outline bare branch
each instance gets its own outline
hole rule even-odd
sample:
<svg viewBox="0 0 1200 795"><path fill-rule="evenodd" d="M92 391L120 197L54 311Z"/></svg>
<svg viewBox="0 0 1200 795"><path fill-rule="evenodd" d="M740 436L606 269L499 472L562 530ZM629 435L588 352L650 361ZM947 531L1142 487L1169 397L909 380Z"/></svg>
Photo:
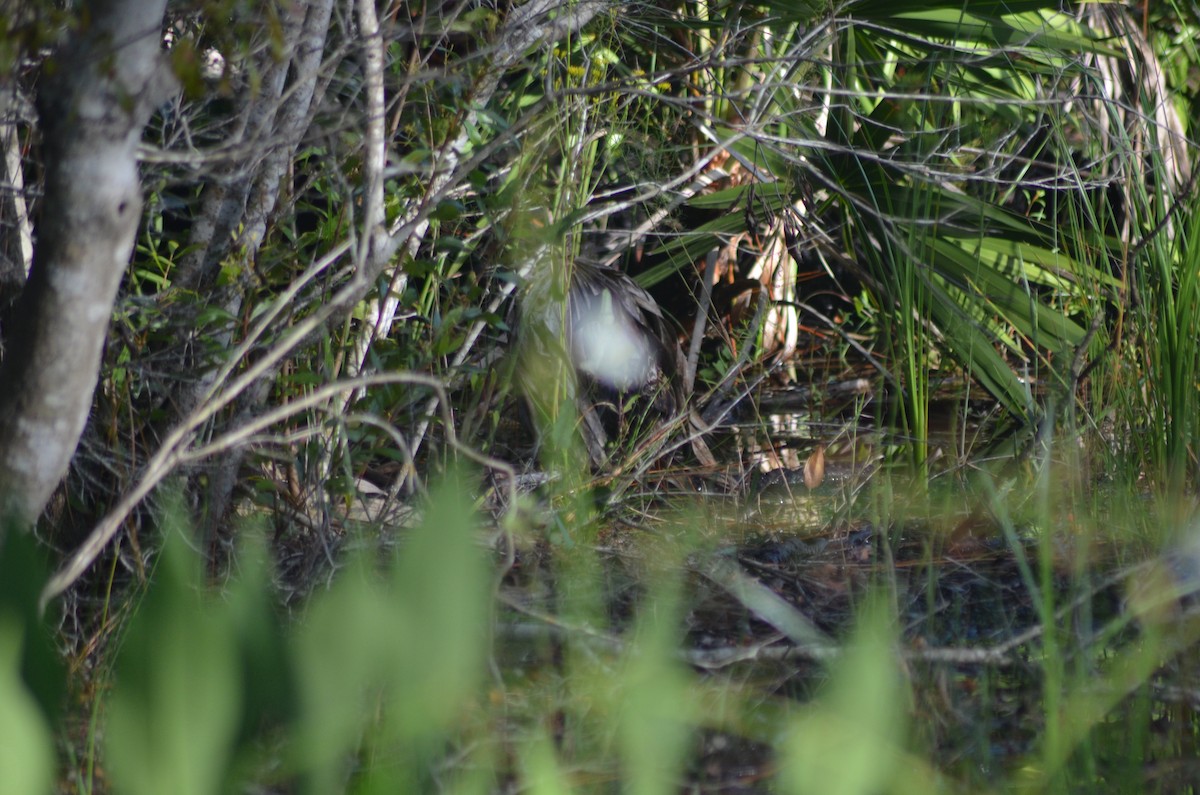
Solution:
<svg viewBox="0 0 1200 795"><path fill-rule="evenodd" d="M461 171L459 167L470 141L469 134L478 124L478 115L492 99L504 74L516 65L529 49L540 42L553 41L577 31L611 5L611 0L586 0L582 2L565 2L561 0L533 0L512 10L498 35L487 65L472 88L470 107L455 136L440 150L436 168L429 181L429 194L444 192ZM404 273L393 266L389 289L385 295L372 301L366 312L367 332L357 347L350 372L358 373L365 362L370 343L389 334L395 319L400 294L406 285ZM408 258L415 256L429 229L424 221L412 227L418 213L428 214L421 205L394 221L386 241L375 256L388 259L402 245ZM411 226L411 232L400 236L399 229Z"/></svg>
<svg viewBox="0 0 1200 795"><path fill-rule="evenodd" d="M244 426L232 430L224 437L198 448L190 448L191 434L211 413L208 407L202 407L179 428L149 462L138 483L93 530L86 542L79 547L66 565L47 582L40 597L40 609L44 610L49 601L60 595L84 574L115 535L134 508L180 465L222 452L237 450L256 433L304 411L324 405L337 394L371 386L400 383L424 386L434 391L443 415L448 443L464 456L506 476L509 510L516 506L515 472L509 464L481 453L461 443L454 432L454 422L444 387L437 379L418 373L389 373L366 376L325 386L299 401L282 406Z"/></svg>

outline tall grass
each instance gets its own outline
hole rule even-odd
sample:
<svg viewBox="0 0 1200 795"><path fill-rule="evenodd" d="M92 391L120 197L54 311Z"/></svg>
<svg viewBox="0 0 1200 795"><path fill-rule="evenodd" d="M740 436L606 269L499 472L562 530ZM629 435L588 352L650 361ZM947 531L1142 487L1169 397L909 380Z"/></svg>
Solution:
<svg viewBox="0 0 1200 795"><path fill-rule="evenodd" d="M1106 216L1086 203L1017 213L995 174L968 181L983 142L1004 139L1006 157L1024 158L1007 136L1049 122L1059 151L1078 130L1064 120L1026 115L1040 77L1085 71L1067 53L1108 54L1107 47L1061 16L1026 10L933 8L862 2L854 19L791 3L720 18L708 7L652 36L615 14L597 31L530 53L486 114L437 92L396 112L438 130L474 117L471 146L491 150L437 208L425 248L407 255L403 306L415 320L371 349L379 370L418 369L446 377L459 401L496 418L512 404L471 393L497 359L473 347L478 326L501 337L498 282L551 281L560 300L574 259L611 218L631 226L668 203L657 185L723 158L748 181L688 199L686 209L716 215L691 229L662 224L662 269L679 271L779 221L826 261L852 260L885 330L878 342L901 388L894 419L914 480L873 483L875 556L807 567L757 561L754 578L739 567L740 540L767 529L759 515L732 520L703 497L623 528L597 510L565 361L529 371L543 389L541 463L554 477L487 531L475 511L481 480L456 468L436 481L414 527L350 535L332 583L287 614L277 607L263 527L245 526L235 574L217 585L207 582L181 507L160 514L162 552L146 589L82 698L90 710L80 765L99 757L101 773L77 776L80 790L203 795L254 786L315 793L629 791L646 795L712 786L855 794L1018 789L1050 793L1142 788L1142 766L1155 759L1156 681L1196 640L1193 624L1178 620L1179 557L1153 558L1131 574L1144 588L1099 587L1115 568L1149 556L1143 539L1195 533L1186 496L1195 485L1200 339L1200 205L1172 205L1164 176L1135 183L1129 208L1138 243L1111 273ZM0 589L0 790L35 793L53 788L55 743L74 749L79 732L56 714L56 687L37 687L31 649L50 632L33 614L37 585L9 594L7 574ZM1022 465L985 470L952 511L929 497L929 409L936 362L953 360L1041 443ZM967 591L940 589L948 571L987 576L999 557L1005 598L1033 608L1035 630L1003 655L979 654L1017 634L1015 617L979 638ZM443 447L418 460L389 432L350 441L337 483L312 467L313 488L347 491L378 454L434 470L450 456ZM280 396L310 389L367 329L347 319L341 336L325 332L310 364L280 375ZM399 426L425 422L426 396L398 390L365 394L362 408ZM1120 317L1093 404L1077 405L1075 356L1100 357L1108 309ZM1096 497L1092 450L1078 451L1077 408L1123 481L1120 496ZM913 601L943 615L959 646L933 648L908 610ZM317 249L343 231L340 213L320 218ZM1141 477L1163 498L1152 513L1139 506ZM1035 402L1037 382L1062 391L1046 412ZM8 546L0 573L26 569L19 547ZM812 605L839 597L847 616L814 614ZM310 430L274 441L284 461ZM1130 611L1091 609L1114 589ZM147 257L169 274L166 249L147 246ZM949 532L907 520L942 515ZM402 215L408 195L396 190L387 212ZM957 744L966 725L979 747ZM420 196L419 169L404 187ZM904 543L923 552L900 561ZM294 268L290 248L273 255ZM1186 717L1175 739L1196 728Z"/></svg>
<svg viewBox="0 0 1200 795"><path fill-rule="evenodd" d="M1192 195L1178 211L1161 200L1147 203L1154 209L1153 217L1168 217L1173 236L1162 231L1149 241L1138 258L1130 263L1141 302L1135 317L1146 342L1142 347L1142 378L1147 426L1139 448L1147 474L1168 494L1182 494L1186 488L1194 486L1200 470L1198 435L1200 428L1200 290L1200 202Z"/></svg>
<svg viewBox="0 0 1200 795"><path fill-rule="evenodd" d="M982 606L930 603L938 611L968 611L944 624L959 640L954 649L930 649L922 632L912 633L906 566L927 565L935 595L939 579L989 564L986 559L860 563L863 585L851 587L852 617L837 619L770 596L773 590L747 576L739 592L719 572L729 570L728 525L702 501L660 517L653 531L627 531L615 549L584 500L557 502L561 540L544 548L541 529L516 526L517 568L488 560L473 505L474 477L455 470L434 487L417 528L400 533L395 549L369 545L345 561L333 583L287 615L276 607L261 528L246 527L239 574L218 585L206 584L177 509L163 517L163 554L114 646L115 665L101 667L86 694L100 718L82 739L53 709L56 689L31 689L15 664L20 641L46 632L32 614L37 588L4 597L1 628L9 651L0 781L29 793L50 792L56 746L95 741L102 762L87 791L214 793L259 786L315 793L425 791L484 793L516 787L546 793L625 790L648 794L677 792L682 783L731 785L736 769L783 792L900 793L995 791L1144 791L1143 768L1164 755L1159 732L1184 743L1189 721L1151 731L1156 683L1185 681L1187 653L1200 637L1200 623L1179 618L1174 564L1166 558L1142 565L1118 587L1128 612L1091 611L1113 567L1090 547L1114 544L1112 525L1136 536L1161 519L1136 502L1111 501L1098 516L1084 493L1056 490L1052 464L1037 489L975 494L997 518L1020 577L1008 598L1033 604L1039 629L998 662L970 656L1017 631L969 617ZM788 644L762 643L762 622L783 627L787 620L826 626ZM794 582L818 590L828 570L814 566ZM729 616L713 616L713 587L738 595L717 600ZM5 572L22 553L10 545L0 563ZM725 620L744 623L743 629L715 635ZM725 649L738 655L725 661L711 653ZM1093 562L1077 572L1075 554Z"/></svg>

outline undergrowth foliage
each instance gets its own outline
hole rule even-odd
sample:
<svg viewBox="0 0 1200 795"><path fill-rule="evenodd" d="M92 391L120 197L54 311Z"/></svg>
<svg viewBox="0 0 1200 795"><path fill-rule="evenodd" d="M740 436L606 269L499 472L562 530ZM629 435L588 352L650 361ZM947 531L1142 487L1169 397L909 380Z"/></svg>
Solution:
<svg viewBox="0 0 1200 795"><path fill-rule="evenodd" d="M246 529L237 572L217 590L205 584L204 561L188 542L193 532L178 501L166 512L152 584L141 595L121 634L115 665L99 685L107 690L102 743L103 774L116 793L213 793L228 790L247 777L293 782L302 792L325 793L344 790L348 776L354 791L427 791L449 741L470 730L486 701L484 673L488 641L489 566L476 540L477 516L463 494L474 488L474 476L456 471L443 477L430 496L422 522L406 539L402 551L365 551L345 561L336 585L307 603L298 622L289 619L278 609L262 527ZM39 691L41 709L19 681L20 627L39 628L36 620L24 624L6 610L3 626L7 731L12 739L0 761L2 781L25 792L48 792L54 775L54 743L47 720L60 694ZM3 565L12 567L26 551L18 541L7 549ZM37 599L29 592L5 603L34 609ZM356 753L370 753L378 764L352 766ZM105 781L76 781L73 785L91 789Z"/></svg>
<svg viewBox="0 0 1200 795"><path fill-rule="evenodd" d="M1196 523L1200 224L1188 138L1197 106L1194 8L1011 2L679 3L535 0L507 4L313 0L261 4L191 0L146 23L175 89L144 129L135 157L145 198L79 449L34 530L0 534L0 792L216 793L254 788L322 793L737 789L762 785L787 792L1171 790L1170 751L1187 760L1194 716L1166 743L1149 728L1195 694L1193 600L1200 578ZM24 356L21 335L58 329L54 318L31 320L19 296L57 279L29 275L48 243L46 173L57 173L44 93L82 40L140 3L95 1L78 10L19 2L0 22L0 341L6 367ZM770 438L766 388L788 386L843 424L800 442ZM597 366L618 308L629 330L653 329L654 367ZM115 119L146 96L96 94ZM121 74L122 42L104 42L103 74ZM774 468L775 488L750 486L749 471ZM13 473L0 498L32 494ZM854 383L854 399L837 405L835 386Z"/></svg>

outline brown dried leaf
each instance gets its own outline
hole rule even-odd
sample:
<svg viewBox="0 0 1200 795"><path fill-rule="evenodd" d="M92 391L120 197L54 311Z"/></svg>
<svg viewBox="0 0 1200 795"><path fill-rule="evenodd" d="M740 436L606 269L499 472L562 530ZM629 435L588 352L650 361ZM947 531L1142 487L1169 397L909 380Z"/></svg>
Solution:
<svg viewBox="0 0 1200 795"><path fill-rule="evenodd" d="M811 490L816 488L823 483L825 472L825 447L823 444L817 446L813 452L804 463L804 481L807 488Z"/></svg>

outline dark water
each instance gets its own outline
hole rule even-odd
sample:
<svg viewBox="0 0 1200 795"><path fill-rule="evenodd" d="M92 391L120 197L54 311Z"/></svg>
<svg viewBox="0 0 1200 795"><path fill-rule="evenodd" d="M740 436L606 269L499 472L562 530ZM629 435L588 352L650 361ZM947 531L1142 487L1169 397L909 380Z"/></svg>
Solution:
<svg viewBox="0 0 1200 795"><path fill-rule="evenodd" d="M796 410L778 396L762 402L772 412L731 427L720 449L732 466L720 481L727 490L702 499L708 524L696 549L688 551L685 624L680 654L707 682L758 692L773 712L802 711L825 691L869 594L884 594L891 614L894 662L904 676L905 747L967 791L1006 789L1032 774L1036 789L1065 792L1186 792L1200 777L1195 737L1200 736L1200 659L1192 648L1164 656L1161 669L1112 698L1113 671L1145 642L1144 629L1126 614L1132 563L1110 539L1056 524L1058 515L1025 521L993 516L987 497L970 485L979 443L994 431L987 410L958 399L938 402L929 437L931 479L915 486L905 456L906 434L883 427L874 411L891 409L850 392L835 401L821 401L817 411ZM676 531L646 514L602 533L604 614L617 645L654 590L642 581L646 565ZM689 760L686 783L699 791L764 792L777 789L772 735L755 732L752 719L744 732L709 726L698 733ZM1091 688L1109 705L1063 753L1047 737L1061 737L1054 706ZM535 630L539 644L514 633L507 648L527 671L562 665L571 632ZM512 586L538 596L549 612L557 602L556 550L530 551ZM1055 768L1050 779L1033 775L1048 764Z"/></svg>

